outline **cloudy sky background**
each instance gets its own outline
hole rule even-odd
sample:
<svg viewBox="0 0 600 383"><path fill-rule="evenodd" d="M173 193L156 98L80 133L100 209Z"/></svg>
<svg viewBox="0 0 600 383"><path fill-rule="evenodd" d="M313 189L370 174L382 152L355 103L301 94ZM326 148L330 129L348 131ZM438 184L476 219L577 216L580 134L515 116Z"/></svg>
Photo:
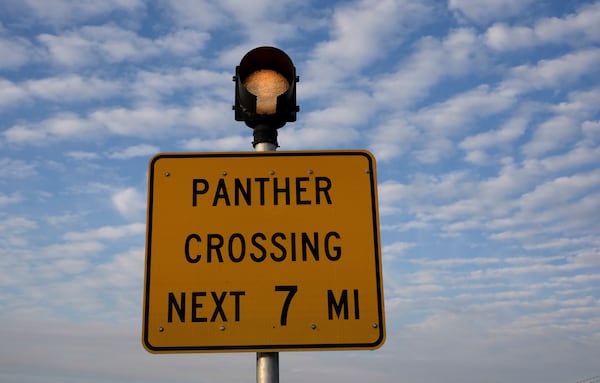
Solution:
<svg viewBox="0 0 600 383"><path fill-rule="evenodd" d="M244 53L257 46L274 45L288 52L302 77L298 86L299 120L280 130L280 149L369 149L377 157L388 340L378 351L281 353L281 381L374 382L575 382L600 373L600 2L567 0L364 0L360 1L220 0L104 0L0 0L0 381L9 383L200 382L254 382L254 354L149 355L140 344L148 159L160 151L251 151L251 130L233 120L233 71Z"/></svg>

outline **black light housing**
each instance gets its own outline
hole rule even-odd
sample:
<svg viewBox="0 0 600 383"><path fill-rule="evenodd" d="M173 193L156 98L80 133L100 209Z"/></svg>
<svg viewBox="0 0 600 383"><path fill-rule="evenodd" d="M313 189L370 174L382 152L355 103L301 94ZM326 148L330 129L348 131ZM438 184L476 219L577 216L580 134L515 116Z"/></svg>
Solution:
<svg viewBox="0 0 600 383"><path fill-rule="evenodd" d="M254 145L260 142L269 142L277 145L277 130L287 123L296 121L296 113L300 110L296 103L296 82L300 80L296 75L296 70L290 57L279 48L265 46L256 48L246 53L237 67L234 79L236 83L235 100L234 108L236 121L244 121L247 126L254 129Z"/></svg>

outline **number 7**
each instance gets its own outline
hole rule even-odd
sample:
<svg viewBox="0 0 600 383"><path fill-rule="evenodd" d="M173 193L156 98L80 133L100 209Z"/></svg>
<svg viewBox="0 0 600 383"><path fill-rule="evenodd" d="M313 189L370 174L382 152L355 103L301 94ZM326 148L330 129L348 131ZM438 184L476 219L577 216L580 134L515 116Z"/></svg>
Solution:
<svg viewBox="0 0 600 383"><path fill-rule="evenodd" d="M283 326L287 325L287 319L288 311L291 301L298 290L298 287L295 285L275 285L275 291L279 291L288 292L288 294L284 302L282 309L280 323Z"/></svg>

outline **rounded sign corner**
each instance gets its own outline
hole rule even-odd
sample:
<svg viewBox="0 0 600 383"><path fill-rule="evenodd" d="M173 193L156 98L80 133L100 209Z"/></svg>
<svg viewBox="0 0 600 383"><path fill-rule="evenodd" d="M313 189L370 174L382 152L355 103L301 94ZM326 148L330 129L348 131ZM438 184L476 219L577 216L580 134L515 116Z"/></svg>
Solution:
<svg viewBox="0 0 600 383"><path fill-rule="evenodd" d="M160 159L164 157L166 155L163 153L156 153L151 157L149 161L150 167L153 167L156 162Z"/></svg>
<svg viewBox="0 0 600 383"><path fill-rule="evenodd" d="M373 171L376 167L376 158L374 154L370 151L365 149L362 149L358 151L358 152L366 157L368 157L367 158L372 169Z"/></svg>
<svg viewBox="0 0 600 383"><path fill-rule="evenodd" d="M376 350L380 348L385 344L386 340L386 335L385 330L382 326L378 339L372 344L372 346L371 350Z"/></svg>
<svg viewBox="0 0 600 383"><path fill-rule="evenodd" d="M144 349L148 352L152 354L155 354L160 353L160 349L152 345L149 340L147 336L145 334L142 339L142 345Z"/></svg>
<svg viewBox="0 0 600 383"><path fill-rule="evenodd" d="M357 152L366 154L368 156L374 159L375 157L374 153L367 149L358 149Z"/></svg>

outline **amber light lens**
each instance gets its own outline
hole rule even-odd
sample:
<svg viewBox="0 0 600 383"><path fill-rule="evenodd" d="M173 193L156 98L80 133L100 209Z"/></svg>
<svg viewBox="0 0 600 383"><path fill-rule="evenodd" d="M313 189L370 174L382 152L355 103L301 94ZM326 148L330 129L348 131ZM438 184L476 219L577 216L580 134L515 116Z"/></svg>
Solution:
<svg viewBox="0 0 600 383"><path fill-rule="evenodd" d="M276 113L277 109L277 97L286 92L290 86L286 78L276 71L268 69L263 69L251 73L243 82L244 87L251 93L257 97L256 108L256 113L263 115L271 115Z"/></svg>

